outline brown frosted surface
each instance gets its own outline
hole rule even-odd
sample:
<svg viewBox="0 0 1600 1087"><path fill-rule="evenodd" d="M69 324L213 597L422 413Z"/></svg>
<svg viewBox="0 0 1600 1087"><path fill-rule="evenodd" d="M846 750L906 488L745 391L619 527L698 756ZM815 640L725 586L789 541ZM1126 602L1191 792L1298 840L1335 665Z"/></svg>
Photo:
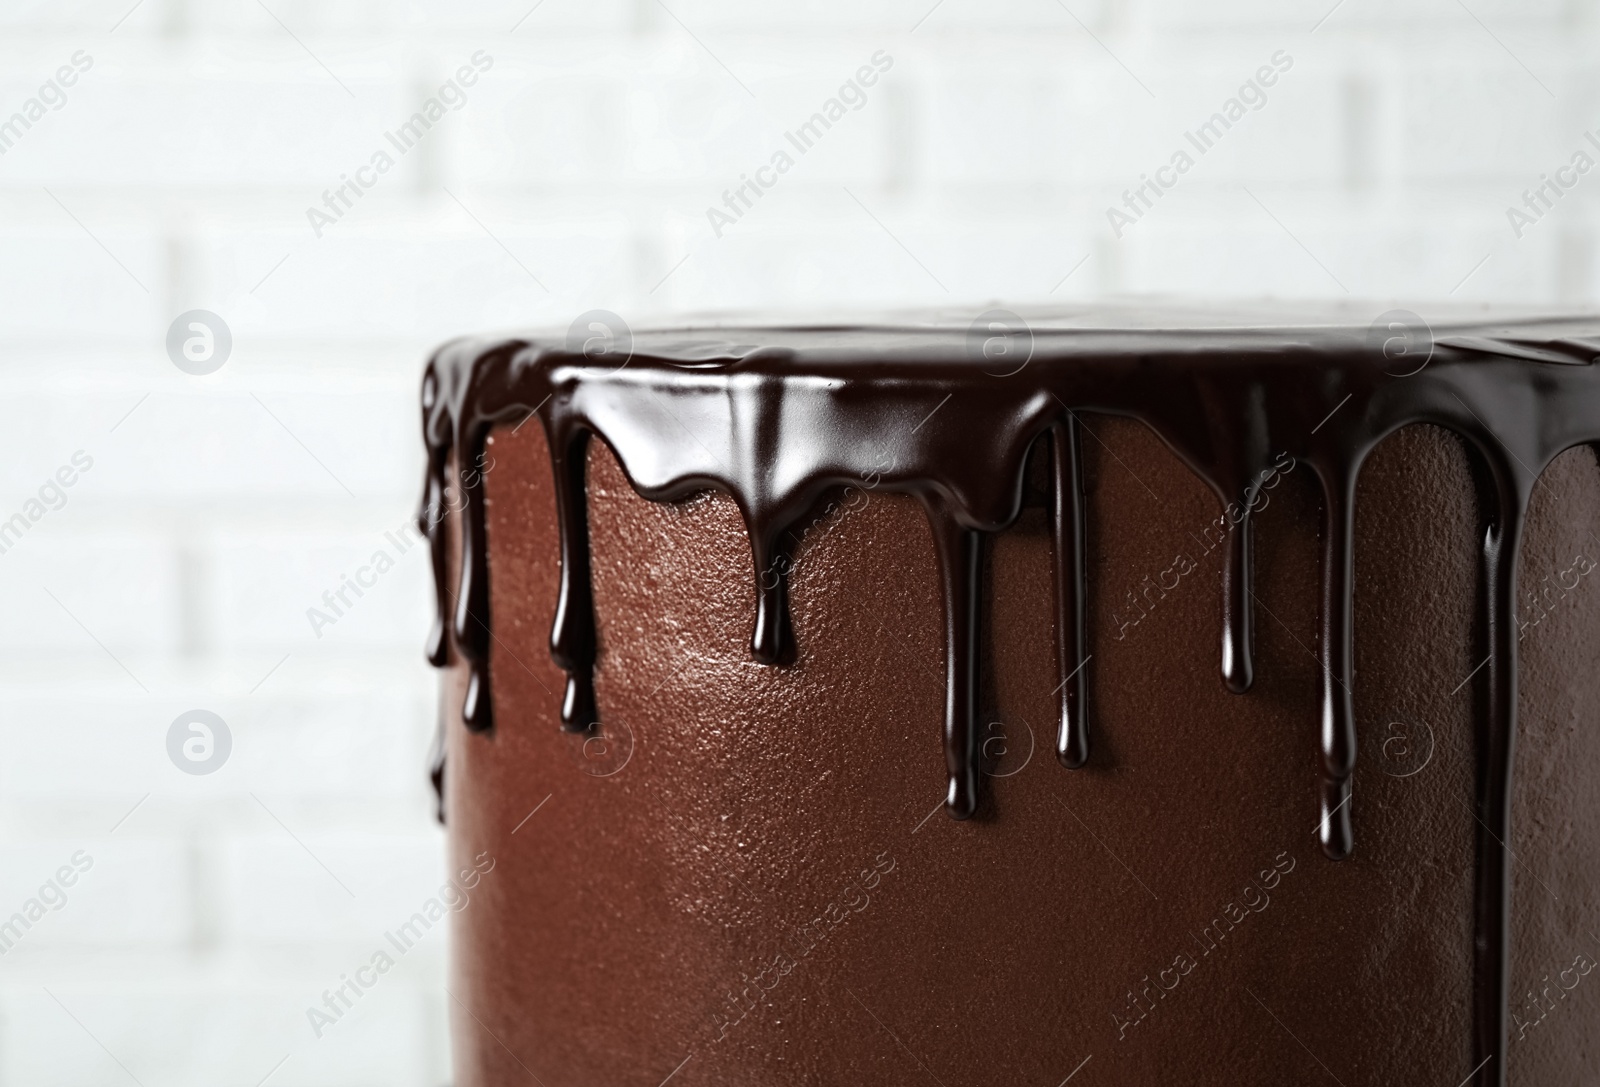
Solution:
<svg viewBox="0 0 1600 1087"><path fill-rule="evenodd" d="M1258 522L1257 684L1247 696L1228 695L1217 676L1220 556L1196 539L1218 510L1213 495L1138 423L1088 416L1084 445L1089 533L1092 760L1076 773L1055 764L1050 550L1040 508L992 546L985 625L985 720L1002 721L1007 747L976 820L956 824L941 812L943 669L938 577L925 516L910 498L871 493L806 533L790 585L799 659L788 669L757 665L748 654L754 580L744 527L730 500L709 494L670 506L638 499L601 442L590 451L590 511L600 650L595 682L606 730L632 729L633 756L616 774L556 726L563 676L547 655L559 564L548 454L539 426L497 434L487 481L496 731L475 737L449 717L448 810L457 861L488 851L497 862L457 921L454 1005L458 1085L658 1083L686 1059L673 1084L1057 1084L1088 1058L1075 1084L1457 1083L1469 1073L1474 730L1475 623L1478 514L1465 452L1443 431L1411 427L1379 446L1362 474L1357 503L1357 853L1343 864L1322 857L1315 826L1318 503L1306 466L1285 474ZM1599 637L1587 579L1523 639L1522 733L1516 789L1514 989L1588 950L1597 808L1584 782L1600 758L1590 721ZM1522 577L1567 567L1600 517L1600 474L1585 450L1558 460L1534 494ZM1591 1083L1599 976L1587 978L1511 1051L1514 1083ZM1123 599L1182 553L1197 566L1131 626ZM1281 854L1290 871L1264 897L1245 887ZM1148 989L1155 1008L1119 1036L1132 989ZM1183 952L1197 961L1163 997L1158 974ZM740 1021L726 994L773 985ZM895 866L870 889L846 887L876 860ZM819 917L822 938L801 955L799 931ZM453 716L461 698L455 671L441 705ZM1227 937L1203 955L1200 933L1221 928ZM760 973L785 950L787 974Z"/></svg>
<svg viewBox="0 0 1600 1087"><path fill-rule="evenodd" d="M1520 560L1521 682L1513 814L1514 867L1509 1081L1516 1087L1600 1083L1600 944L1600 792L1596 788L1600 766L1600 637L1600 546L1594 535L1600 524L1600 478L1592 451L1578 448L1560 456L1545 472L1530 499L1526 539ZM1543 607L1531 603L1530 593L1543 597ZM1581 954L1588 957L1579 970L1572 969Z"/></svg>

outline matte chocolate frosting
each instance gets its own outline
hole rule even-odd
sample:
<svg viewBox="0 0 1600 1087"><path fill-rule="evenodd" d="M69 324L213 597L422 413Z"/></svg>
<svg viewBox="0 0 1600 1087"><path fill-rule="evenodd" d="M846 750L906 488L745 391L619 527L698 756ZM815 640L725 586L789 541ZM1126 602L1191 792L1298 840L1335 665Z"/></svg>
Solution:
<svg viewBox="0 0 1600 1087"><path fill-rule="evenodd" d="M591 436L602 439L639 496L666 503L708 490L728 495L745 522L755 575L752 657L780 669L797 658L788 586L806 530L849 490L911 496L925 512L937 559L944 642L944 737L948 814L966 820L978 810L986 756L982 724L986 550L1033 505L1049 520L1059 762L1074 769L1090 761L1094 662L1087 617L1090 597L1101 590L1088 545L1083 414L1122 416L1144 423L1214 493L1224 512L1195 534L1193 556L1221 555L1221 682L1240 695L1254 683L1255 522L1279 476L1303 464L1316 482L1321 510L1317 640L1320 766L1318 836L1328 858L1345 859L1354 847L1351 779L1356 760L1354 597L1355 490L1364 461L1383 439L1413 423L1444 427L1464 440L1479 501L1480 664L1467 679L1478 696L1472 1010L1475 1082L1505 1084L1508 1039L1513 741L1517 732L1518 556L1531 495L1542 472L1566 449L1600 440L1600 321L1593 318L1457 319L1426 324L1398 312L1374 322L1333 314L1226 320L1179 313L1061 312L999 317L1000 342L966 319L925 317L878 325L702 327L634 333L629 353L571 349L564 335L452 342L437 353L423 379L423 410L429 462L421 524L432 542L440 613L428 654L441 667L458 653L466 669L461 719L479 733L496 723L490 669L493 634L484 487L490 431L540 418L550 457L560 553L559 593L549 651L567 677L559 715L565 729L589 733L606 715L594 692L597 636L591 569L588 479ZM1146 616L1198 563L1184 555L1108 606L1117 637ZM443 527L459 513L461 544L455 563Z"/></svg>

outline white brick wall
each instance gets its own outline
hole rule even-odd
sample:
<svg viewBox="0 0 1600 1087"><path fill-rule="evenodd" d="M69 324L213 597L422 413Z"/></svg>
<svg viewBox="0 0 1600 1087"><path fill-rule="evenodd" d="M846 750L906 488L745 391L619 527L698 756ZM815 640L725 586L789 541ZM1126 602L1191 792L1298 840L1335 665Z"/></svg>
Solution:
<svg viewBox="0 0 1600 1087"><path fill-rule="evenodd" d="M1598 175L1517 241L1503 212L1600 124L1600 17L1574 0L1430 0L1395 7L1362 0L1110 0L827 0L785 5L666 0L523 0L462 4L431 0L20 0L0 6L0 124L80 49L94 64L0 160L0 519L81 449L95 462L0 565L0 920L81 848L95 866L0 962L0 1085L120 1083L119 1061L146 1084L258 1083L301 1084L437 1086L448 1081L443 938L419 950L328 1037L313 1038L303 1011L432 891L443 867L423 772L436 685L420 659L429 606L425 553L412 549L347 618L315 637L304 611L411 514L420 470L414 389L425 351L455 333L568 320L600 305L637 320L682 310L1027 302L1137 292L1594 303ZM1104 213L1278 49L1295 58L1268 98L1120 240ZM433 131L319 239L305 215L479 49L495 63ZM878 49L894 68L721 239L705 215ZM231 361L207 378L181 374L164 355L167 324L191 307L222 313L235 335ZM210 777L179 774L165 754L168 724L193 707L221 713L233 733L231 760Z"/></svg>

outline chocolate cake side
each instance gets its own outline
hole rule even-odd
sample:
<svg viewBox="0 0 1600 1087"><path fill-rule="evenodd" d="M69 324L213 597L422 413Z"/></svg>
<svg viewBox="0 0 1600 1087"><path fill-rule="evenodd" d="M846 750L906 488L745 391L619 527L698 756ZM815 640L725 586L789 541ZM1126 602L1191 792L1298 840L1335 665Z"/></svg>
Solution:
<svg viewBox="0 0 1600 1087"><path fill-rule="evenodd" d="M532 426L493 441L489 501L501 727L489 741L459 727L460 668L447 696L450 840L460 863L487 851L497 862L456 931L456 1061L461 1087L537 1077L547 1083L642 1081L674 1069L685 1084L813 1083L1058 1082L1088 1057L1098 1083L1138 1084L1175 1073L1196 1084L1314 1082L1322 1060L1345 1085L1420 1082L1468 1061L1473 817L1471 698L1449 693L1472 669L1477 513L1465 455L1453 437L1419 427L1381 445L1362 478L1358 524L1358 713L1372 765L1357 768L1364 849L1338 866L1321 857L1300 767L1314 765L1316 501L1291 471L1261 515L1259 688L1247 699L1227 694L1215 680L1216 562L1207 562L1118 640L1108 604L1091 608L1100 738L1084 774L1065 775L1050 757L1049 542L1037 510L995 544L990 570L990 718L1007 724L988 803L970 825L926 818L942 798L943 764L926 734L941 701L939 609L928 528L909 498L876 494L825 519L800 547L793 588L799 661L785 672L748 662L749 556L738 514L721 495L662 506L636 496L603 446L591 452L591 523L602 650L596 688L633 750L623 766L557 727L561 674L545 651L558 563L543 432ZM1519 784L1519 816L1534 792L1552 815L1518 820L1517 854L1576 914L1544 907L1537 880L1518 874L1515 992L1590 946L1580 906L1599 874L1562 854L1600 836L1582 784L1600 761L1566 709L1600 644L1581 592L1524 637L1525 760L1567 771L1566 789ZM1214 511L1214 499L1141 425L1088 417L1100 441L1085 448L1097 583L1136 585ZM1523 574L1595 546L1570 526L1600 523L1600 474L1581 450L1554 467L1535 502ZM1511 1051L1513 1083L1580 1084L1600 1071L1580 1041L1596 1020L1580 989ZM1560 728L1532 725L1565 692ZM1170 992L1171 964L1186 952L1195 963ZM1270 891L1260 874L1292 860Z"/></svg>
<svg viewBox="0 0 1600 1087"><path fill-rule="evenodd" d="M599 733L560 731L577 656L549 653L549 620L563 586L559 463L539 426L503 425L481 449L459 428L453 454L468 453L493 575L455 621L489 615L493 727L482 736L458 726L484 711L486 669L455 664L446 696L449 815L457 858L497 858L459 932L456 1035L461 1082L643 1080L673 1072L685 1083L1057 1081L1092 1061L1096 1082L1296 1082L1331 1073L1345 1085L1505 1074L1515 1082L1583 1082L1584 1034L1582 906L1592 875L1574 853L1596 837L1580 785L1596 760L1581 724L1599 625L1580 614L1589 563L1578 525L1600 523L1600 478L1586 449L1563 453L1532 489L1518 565L1526 589L1550 562L1557 585L1520 625L1522 746L1537 785L1515 781L1513 991L1546 975L1558 981L1520 1017L1517 1001L1486 1000L1486 850L1496 816L1483 806L1507 651L1487 655L1484 608L1506 589L1486 573L1483 542L1506 530L1479 450L1431 427L1406 428L1380 444L1361 469L1354 508L1356 668L1329 669L1327 461L1282 459L1253 498L1254 688L1241 698L1217 682L1216 629L1231 622L1216 589L1239 551L1216 536L1217 493L1140 423L1080 412L1087 639L1093 736L1087 766L1070 774L1051 758L1061 698L1059 501L1026 482L1017 524L989 540L978 583L977 813L964 825L937 815L951 773L928 734L950 716L949 562L923 503L867 478L806 510L786 572L794 655L778 667L751 659L750 618L756 604L747 509L710 493L672 504L641 499L600 440L585 453ZM1348 690L1362 759L1332 814L1357 810L1361 845L1349 858L1304 780L1329 764L1328 693ZM1484 1010L1506 1013L1508 1045L1485 1054Z"/></svg>

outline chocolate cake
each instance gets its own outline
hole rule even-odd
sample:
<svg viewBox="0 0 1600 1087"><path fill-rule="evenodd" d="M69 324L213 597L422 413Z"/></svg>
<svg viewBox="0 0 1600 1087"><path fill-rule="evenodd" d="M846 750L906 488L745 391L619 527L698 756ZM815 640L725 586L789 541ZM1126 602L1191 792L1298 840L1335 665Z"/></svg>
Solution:
<svg viewBox="0 0 1600 1087"><path fill-rule="evenodd" d="M572 339L565 332L446 344L427 366L421 397L429 461L421 523L432 544L439 612L428 655L445 673L438 783L455 867L489 868L456 921L451 988L457 1085L1122 1084L1590 1084L1600 1080L1600 915L1599 731L1600 477L1600 318L1282 310L1227 314L1104 310L923 314L872 324L718 324Z"/></svg>

